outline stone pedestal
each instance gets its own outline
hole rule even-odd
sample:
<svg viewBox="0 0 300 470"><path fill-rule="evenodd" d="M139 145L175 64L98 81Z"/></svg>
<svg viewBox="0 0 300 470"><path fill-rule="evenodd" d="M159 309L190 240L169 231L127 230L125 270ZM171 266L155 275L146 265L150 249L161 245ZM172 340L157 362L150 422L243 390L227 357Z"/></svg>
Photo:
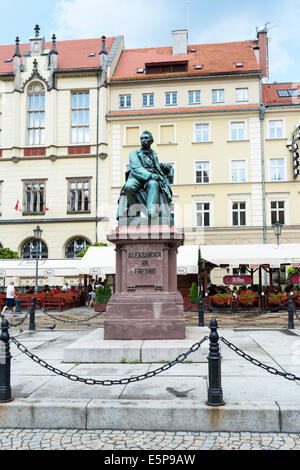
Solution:
<svg viewBox="0 0 300 470"><path fill-rule="evenodd" d="M177 232L173 227L161 226L149 226L133 230L126 227L120 228L106 238L116 245L116 291L107 305L104 327L104 340L134 340L185 339L185 327L183 301L181 294L177 290L177 250L184 242L183 234Z"/></svg>

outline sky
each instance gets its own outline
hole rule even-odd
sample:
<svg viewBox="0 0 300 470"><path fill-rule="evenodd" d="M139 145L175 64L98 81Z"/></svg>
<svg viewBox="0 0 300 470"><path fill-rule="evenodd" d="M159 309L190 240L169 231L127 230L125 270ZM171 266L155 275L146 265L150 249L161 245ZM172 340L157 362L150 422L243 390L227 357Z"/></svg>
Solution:
<svg viewBox="0 0 300 470"><path fill-rule="evenodd" d="M0 32L0 44L13 44L17 35L23 43L34 35L34 24L39 24L46 40L49 40L54 32L59 40L124 35L126 49L146 47L168 46L172 43L171 31L175 29L189 29L189 44L199 44L251 40L256 38L256 28L266 24L269 30L270 82L300 82L300 36L299 32L300 0L243 0L216 0L209 2L205 0L45 0L12 0L0 0L1 25Z"/></svg>

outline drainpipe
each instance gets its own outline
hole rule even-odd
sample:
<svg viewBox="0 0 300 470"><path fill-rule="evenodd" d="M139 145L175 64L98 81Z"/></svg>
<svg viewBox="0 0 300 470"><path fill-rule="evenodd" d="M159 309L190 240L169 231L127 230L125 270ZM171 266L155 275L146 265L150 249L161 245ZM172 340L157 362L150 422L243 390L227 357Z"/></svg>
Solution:
<svg viewBox="0 0 300 470"><path fill-rule="evenodd" d="M99 163L99 105L100 83L100 78L99 74L101 74L101 71L97 71L97 114L96 123L97 127L96 134L96 199L95 203L96 211L96 228L95 241L98 242L98 189L99 183L98 179Z"/></svg>
<svg viewBox="0 0 300 470"><path fill-rule="evenodd" d="M264 127L265 107L262 101L262 80L260 77L260 85L259 83L260 89L260 126L261 148L261 161L262 183L262 201L263 223L263 244L267 244L266 221L266 209L265 186L265 163L264 140Z"/></svg>
<svg viewBox="0 0 300 470"><path fill-rule="evenodd" d="M262 100L262 79L260 76L260 81L259 85L260 89L260 126L261 148L261 161L262 183L262 201L263 223L263 243L267 245L267 238L266 215L266 208L265 185L265 163L264 140L264 128L265 106ZM265 285L269 284L268 283L267 278L267 274L265 271Z"/></svg>

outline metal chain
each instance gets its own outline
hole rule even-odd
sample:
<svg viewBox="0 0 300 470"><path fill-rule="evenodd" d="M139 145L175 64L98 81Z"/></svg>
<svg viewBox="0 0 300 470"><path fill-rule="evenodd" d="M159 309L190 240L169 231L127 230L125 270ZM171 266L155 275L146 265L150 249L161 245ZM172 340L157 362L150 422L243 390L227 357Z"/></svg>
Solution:
<svg viewBox="0 0 300 470"><path fill-rule="evenodd" d="M169 369L178 363L182 363L190 354L197 351L201 346L208 338L207 336L203 338L200 342L194 344L187 352L180 355L173 361L153 371L137 376L116 380L106 379L108 380L99 380L88 378L88 379L76 376L76 375L66 373L52 366L29 351L25 346L18 342L15 338L11 336L10 339L17 347L20 351L24 353L35 362L54 373L57 375L62 376L72 381L76 382L80 382L84 383L88 385L100 385L104 386L121 385L125 385L131 383L141 381L150 378L159 374Z"/></svg>
<svg viewBox="0 0 300 470"><path fill-rule="evenodd" d="M29 310L28 310L25 315L21 320L20 322L16 323L12 323L8 322L10 328L11 327L17 327L21 325L25 321L29 314L30 313ZM0 316L2 319L7 318L4 315L0 314Z"/></svg>
<svg viewBox="0 0 300 470"><path fill-rule="evenodd" d="M274 375L278 375L292 381L296 381L300 380L300 378L296 376L293 374L285 373L274 368L275 367L268 366L262 363L258 360L250 356L233 344L231 343L223 337L220 337L220 340L231 349L237 353L240 356L257 366L261 368Z"/></svg>
<svg viewBox="0 0 300 470"><path fill-rule="evenodd" d="M71 320L65 320L57 317L48 313L49 312L43 311L44 314L48 316L52 319L65 323L74 324L78 324L82 323L87 322L92 319L95 318L101 314L102 312L97 313L94 315L90 317L80 320L75 320L77 321Z"/></svg>

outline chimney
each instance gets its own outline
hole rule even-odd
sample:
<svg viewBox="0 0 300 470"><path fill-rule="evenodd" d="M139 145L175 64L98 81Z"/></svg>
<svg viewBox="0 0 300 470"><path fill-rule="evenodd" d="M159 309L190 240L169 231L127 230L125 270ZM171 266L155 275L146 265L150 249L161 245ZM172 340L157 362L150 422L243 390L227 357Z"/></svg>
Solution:
<svg viewBox="0 0 300 470"><path fill-rule="evenodd" d="M268 32L266 24L265 26L257 28L257 34L259 53L258 61L264 77L268 79L269 77L269 63L268 42L268 38L267 34Z"/></svg>
<svg viewBox="0 0 300 470"><path fill-rule="evenodd" d="M186 55L188 52L188 31L186 30L175 30L172 31L172 35L173 49L172 54L175 55Z"/></svg>

